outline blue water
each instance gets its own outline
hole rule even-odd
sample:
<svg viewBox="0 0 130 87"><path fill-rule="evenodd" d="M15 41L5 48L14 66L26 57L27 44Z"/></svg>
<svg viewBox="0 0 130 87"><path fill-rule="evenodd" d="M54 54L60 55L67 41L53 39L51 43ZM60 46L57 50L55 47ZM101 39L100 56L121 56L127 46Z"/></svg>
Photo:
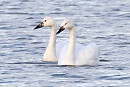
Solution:
<svg viewBox="0 0 130 87"><path fill-rule="evenodd" d="M90 86L99 87L103 86L126 87L130 86L130 0L63 0L5 0L1 0L0 3L0 87L45 87L86 87ZM77 42L86 45L90 42L93 41L97 43L101 50L99 58L100 62L99 66L95 67L85 66L80 67L78 66L73 67L69 66L58 66L57 63L47 63L42 61L43 55L48 43L50 32L49 28L44 28L34 31L33 28L40 23L41 20L48 16L53 17L57 22L59 26L63 19L68 18L73 19L76 25L77 38ZM68 31L65 31L57 37L57 43L64 40L68 40L69 34L68 36Z"/></svg>

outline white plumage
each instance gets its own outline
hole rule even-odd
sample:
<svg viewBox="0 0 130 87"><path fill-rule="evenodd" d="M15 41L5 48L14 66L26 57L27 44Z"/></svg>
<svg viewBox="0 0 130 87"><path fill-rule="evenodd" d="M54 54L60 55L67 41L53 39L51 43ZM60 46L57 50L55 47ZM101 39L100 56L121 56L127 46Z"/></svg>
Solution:
<svg viewBox="0 0 130 87"><path fill-rule="evenodd" d="M58 61L58 57L61 49L63 47L63 43L60 43L56 45L56 39L57 25L54 19L50 17L47 17L43 19L41 23L34 28L35 29L37 29L43 27L50 27L51 32L50 33L50 38L49 43L46 49L43 57L43 61L51 62L55 62Z"/></svg>
<svg viewBox="0 0 130 87"><path fill-rule="evenodd" d="M57 34L64 30L64 29L68 29L70 34L70 38L69 43L68 45L64 45L64 46L61 51L59 55L58 65L84 65L97 66L99 63L98 57L99 55L99 49L98 47L94 42L89 44L86 46L84 46L80 44L76 43L75 28L73 21L69 19L66 19L62 22L60 30L57 33Z"/></svg>

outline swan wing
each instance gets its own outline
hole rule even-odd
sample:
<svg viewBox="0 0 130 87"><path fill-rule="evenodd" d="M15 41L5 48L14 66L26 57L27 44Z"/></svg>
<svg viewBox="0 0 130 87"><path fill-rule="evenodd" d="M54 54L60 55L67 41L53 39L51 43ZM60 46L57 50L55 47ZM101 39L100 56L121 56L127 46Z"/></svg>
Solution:
<svg viewBox="0 0 130 87"><path fill-rule="evenodd" d="M59 57L61 53L63 48L66 48L64 46L68 45L67 44L67 42L64 42L63 40L63 42L56 44L56 55L59 59Z"/></svg>
<svg viewBox="0 0 130 87"><path fill-rule="evenodd" d="M79 51L78 55L75 62L76 62L77 65L92 65L93 66L98 65L98 60L99 52L99 48L95 43L91 43L86 46L83 46Z"/></svg>

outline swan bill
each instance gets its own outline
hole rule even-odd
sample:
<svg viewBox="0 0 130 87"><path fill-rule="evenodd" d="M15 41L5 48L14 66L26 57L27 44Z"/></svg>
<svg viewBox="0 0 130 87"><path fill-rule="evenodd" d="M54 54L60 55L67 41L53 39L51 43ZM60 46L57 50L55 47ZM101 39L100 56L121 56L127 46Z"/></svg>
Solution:
<svg viewBox="0 0 130 87"><path fill-rule="evenodd" d="M66 29L62 26L63 27L60 27L59 31L55 34L58 34L64 30Z"/></svg>
<svg viewBox="0 0 130 87"><path fill-rule="evenodd" d="M35 27L34 30L40 28L44 26L43 23L41 23Z"/></svg>

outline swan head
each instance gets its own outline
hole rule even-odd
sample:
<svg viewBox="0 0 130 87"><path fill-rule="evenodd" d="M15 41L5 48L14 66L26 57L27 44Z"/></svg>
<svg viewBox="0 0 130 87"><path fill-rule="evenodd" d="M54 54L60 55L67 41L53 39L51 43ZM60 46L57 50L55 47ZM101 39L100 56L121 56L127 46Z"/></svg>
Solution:
<svg viewBox="0 0 130 87"><path fill-rule="evenodd" d="M56 23L54 19L50 17L47 17L43 19L40 24L35 27L34 30L42 27L54 27L52 26L56 25Z"/></svg>
<svg viewBox="0 0 130 87"><path fill-rule="evenodd" d="M69 19L66 19L61 23L59 31L56 33L59 34L61 32L66 29L70 30L73 29L74 25L74 22L73 21Z"/></svg>

